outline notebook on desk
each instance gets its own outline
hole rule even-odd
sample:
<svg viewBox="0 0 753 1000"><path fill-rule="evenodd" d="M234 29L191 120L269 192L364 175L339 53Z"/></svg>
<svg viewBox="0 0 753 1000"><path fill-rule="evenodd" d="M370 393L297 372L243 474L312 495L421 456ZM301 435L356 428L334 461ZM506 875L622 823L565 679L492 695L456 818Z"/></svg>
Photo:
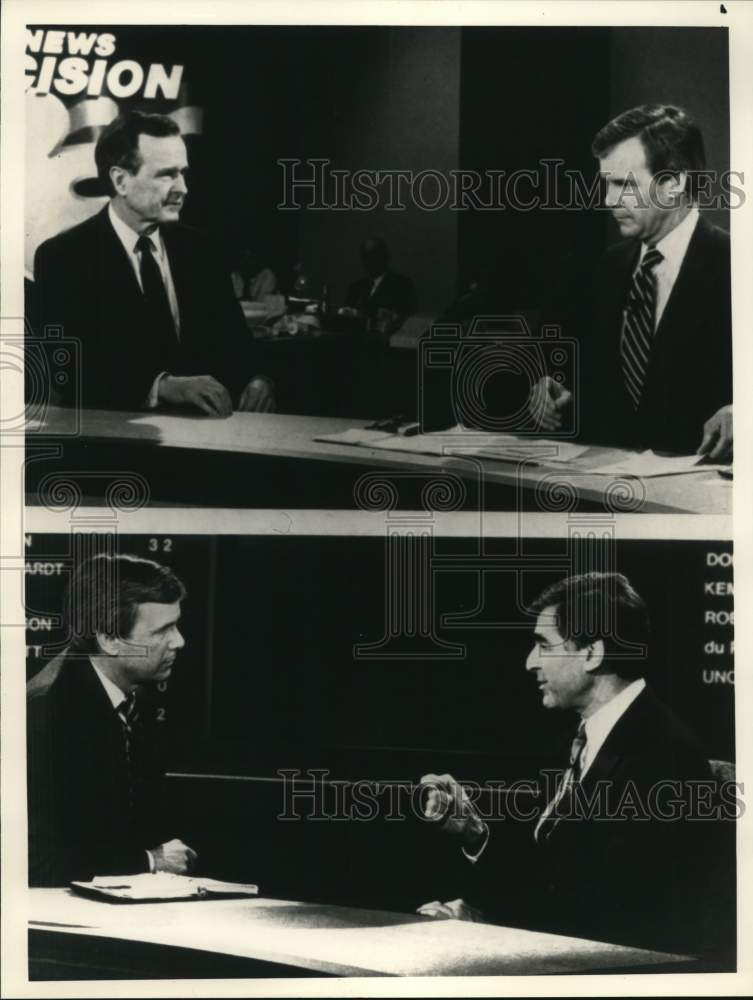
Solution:
<svg viewBox="0 0 753 1000"><path fill-rule="evenodd" d="M188 876L161 872L119 876L98 876L90 881L74 881L69 884L78 893L94 898L115 902L138 903L204 899L253 897L258 895L258 886L220 881L214 879Z"/></svg>

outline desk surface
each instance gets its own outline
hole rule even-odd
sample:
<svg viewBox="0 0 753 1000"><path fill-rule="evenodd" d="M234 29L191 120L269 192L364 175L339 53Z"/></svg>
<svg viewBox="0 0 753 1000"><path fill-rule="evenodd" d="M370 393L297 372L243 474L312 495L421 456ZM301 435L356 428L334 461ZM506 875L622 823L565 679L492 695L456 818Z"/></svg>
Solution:
<svg viewBox="0 0 753 1000"><path fill-rule="evenodd" d="M30 424L28 440L95 441L117 444L333 463L360 467L361 471L403 471L452 473L467 481L510 487L523 493L539 493L538 509L544 512L566 512L572 495L602 504L609 513L647 512L725 514L731 510L731 483L712 470L700 470L696 473L641 479L616 478L555 466L502 463L487 459L429 456L315 441L315 437L364 426L367 422L348 419L277 414L234 413L228 420L158 413L66 409L50 407L43 420ZM599 449L602 461L616 461L627 453L621 449ZM292 497L283 506L300 507L299 497ZM510 509L522 509L517 503Z"/></svg>
<svg viewBox="0 0 753 1000"><path fill-rule="evenodd" d="M668 967L693 961L686 957L506 927L431 919L414 915L261 898L151 904L114 904L82 898L65 889L34 889L30 891L30 930L99 937L173 947L277 963L295 968L340 976L385 975L389 976L561 974Z"/></svg>

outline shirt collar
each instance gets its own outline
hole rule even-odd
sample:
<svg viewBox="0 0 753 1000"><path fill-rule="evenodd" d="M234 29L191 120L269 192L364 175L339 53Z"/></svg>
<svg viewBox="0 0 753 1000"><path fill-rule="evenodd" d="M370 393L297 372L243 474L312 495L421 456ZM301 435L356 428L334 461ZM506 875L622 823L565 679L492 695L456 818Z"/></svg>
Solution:
<svg viewBox="0 0 753 1000"><path fill-rule="evenodd" d="M118 216L114 209L112 201L108 205L108 216L112 226L120 241L129 255L135 254L136 250L136 244L140 236ZM159 229L155 228L151 233L146 234L151 241L157 253L161 256L162 250L161 239L159 233Z"/></svg>
<svg viewBox="0 0 753 1000"><path fill-rule="evenodd" d="M587 744L587 758L590 765L609 734L623 714L646 687L644 678L639 678L628 685L613 698L585 720L585 725Z"/></svg>
<svg viewBox="0 0 753 1000"><path fill-rule="evenodd" d="M700 216L698 207L694 204L681 222L656 244L656 248L660 251L664 259L662 263L667 262L673 269L678 270L684 258L688 246ZM649 248L644 242L641 248L641 261Z"/></svg>
<svg viewBox="0 0 753 1000"><path fill-rule="evenodd" d="M121 704L127 700L127 695L94 664L93 661L90 661L94 670L103 686L115 710L117 710Z"/></svg>

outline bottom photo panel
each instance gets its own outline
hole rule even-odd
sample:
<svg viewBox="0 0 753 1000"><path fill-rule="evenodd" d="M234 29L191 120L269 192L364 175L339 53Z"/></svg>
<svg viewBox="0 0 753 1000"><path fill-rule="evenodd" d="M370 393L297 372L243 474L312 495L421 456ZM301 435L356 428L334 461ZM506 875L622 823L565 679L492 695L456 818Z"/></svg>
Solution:
<svg viewBox="0 0 753 1000"><path fill-rule="evenodd" d="M612 525L574 524L568 536L544 539L439 537L407 520L395 532L380 536L31 534L26 541L28 875L30 888L29 977L33 980L198 979L334 976L459 976L734 971L736 967L736 822L746 807L735 774L733 546L721 541L620 540Z"/></svg>

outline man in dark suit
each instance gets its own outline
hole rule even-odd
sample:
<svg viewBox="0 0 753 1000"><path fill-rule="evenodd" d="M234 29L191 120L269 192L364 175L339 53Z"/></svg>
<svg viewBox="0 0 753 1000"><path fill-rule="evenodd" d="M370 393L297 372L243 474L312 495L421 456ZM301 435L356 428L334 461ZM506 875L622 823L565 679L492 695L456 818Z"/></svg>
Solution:
<svg viewBox="0 0 753 1000"><path fill-rule="evenodd" d="M610 248L581 295L573 295L572 315L551 316L579 341L580 389L576 399L575 389L546 376L533 388L529 407L547 433L561 428L567 410L576 406L581 434L586 439L631 447L706 454L715 461L732 456L732 361L729 234L705 221L698 209L698 173L706 167L702 134L687 112L673 106L645 105L621 114L598 133L592 145L606 188L606 207L610 209L624 240Z"/></svg>
<svg viewBox="0 0 753 1000"><path fill-rule="evenodd" d="M393 272L389 266L389 252L386 244L382 238L369 238L361 245L360 256L366 275L350 286L341 314L364 320L368 330L378 333L387 338L401 326L404 321L415 309L416 299L413 282L408 278Z"/></svg>
<svg viewBox="0 0 753 1000"><path fill-rule="evenodd" d="M545 590L529 609L536 615L534 646L525 665L537 682L544 708L576 711L581 720L570 747L565 771L545 772L543 808L537 811L534 825L511 858L504 831L492 833L460 785L449 775L427 775L421 780L429 786L427 817L444 819L443 828L459 837L479 883L474 889L486 920L559 933L667 950L702 952L725 937L716 907L714 864L719 861L711 848L719 841L719 823L699 821L698 789L715 790L708 763L685 728L651 692L643 677L648 646L648 617L645 604L623 575L592 573L566 579ZM419 912L438 917L478 918L465 901L426 904Z"/></svg>
<svg viewBox="0 0 753 1000"><path fill-rule="evenodd" d="M81 565L69 588L69 625L73 638L67 648L27 684L28 819L29 823L29 884L53 886L101 875L120 875L154 871L182 874L190 870L197 854L177 837L165 812L159 726L144 690L169 678L175 658L185 642L177 627L185 588L172 571L149 560L125 556L99 556Z"/></svg>
<svg viewBox="0 0 753 1000"><path fill-rule="evenodd" d="M79 340L79 369L63 389L53 385L56 401L73 405L78 399L84 406L134 409L172 406L193 408L211 416L226 417L235 409L264 411L275 408L271 381L255 374L250 339L229 279L220 265L221 255L205 236L178 223L186 192L187 154L177 124L166 116L133 112L114 121L102 131L95 152L99 179L112 198L99 214L43 243L35 255L35 277L40 337L48 327L61 327L65 337Z"/></svg>

